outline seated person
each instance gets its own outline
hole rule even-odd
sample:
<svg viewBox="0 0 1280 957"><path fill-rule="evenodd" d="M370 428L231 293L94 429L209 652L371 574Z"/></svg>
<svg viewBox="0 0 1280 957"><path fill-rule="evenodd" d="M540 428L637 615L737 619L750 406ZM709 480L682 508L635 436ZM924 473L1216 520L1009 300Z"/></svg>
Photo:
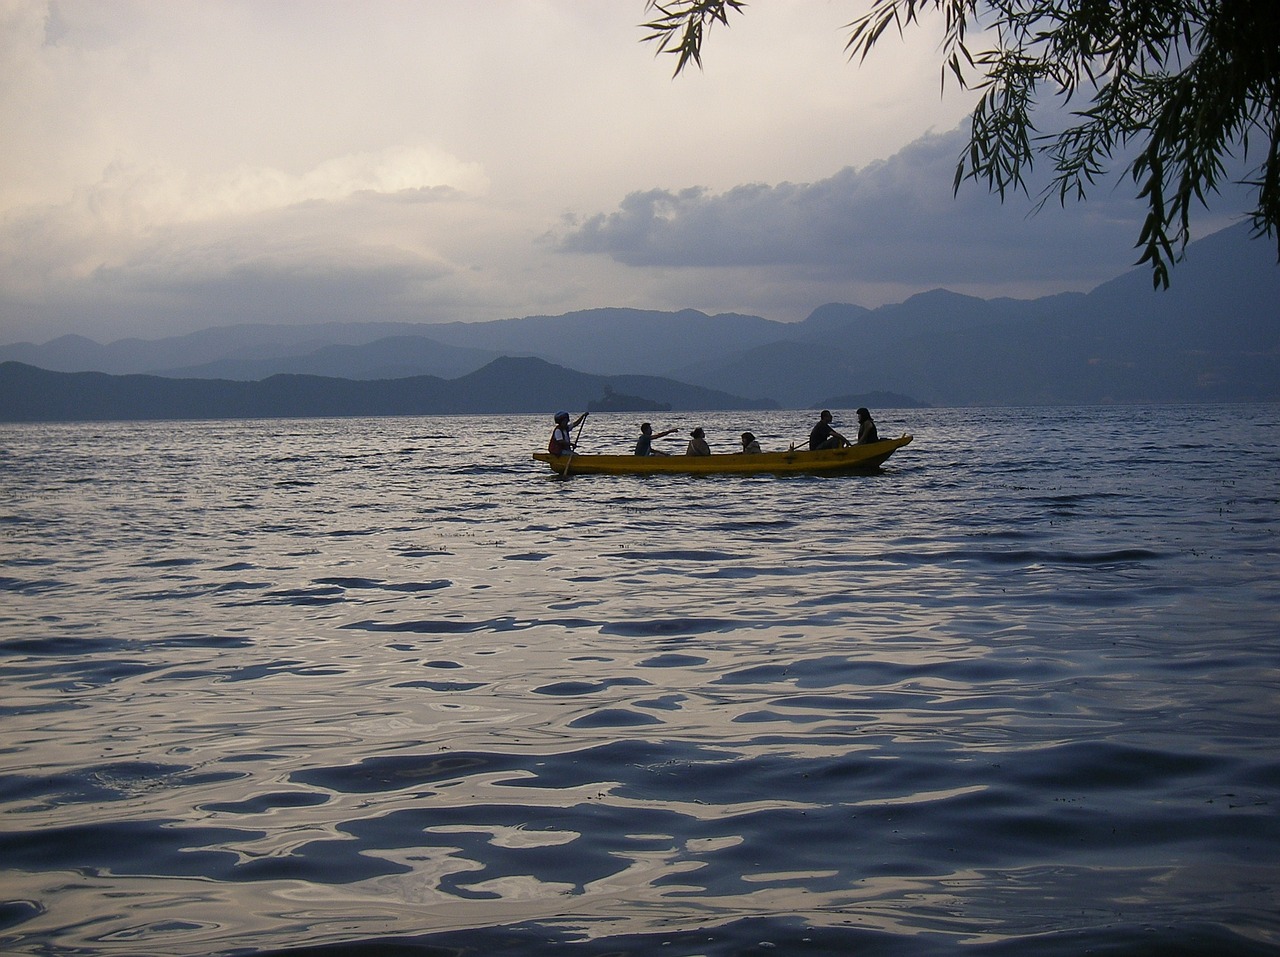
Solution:
<svg viewBox="0 0 1280 957"><path fill-rule="evenodd" d="M762 450L759 442L751 432L744 432L741 437L741 441L743 447L740 454L761 454Z"/></svg>
<svg viewBox="0 0 1280 957"><path fill-rule="evenodd" d="M711 451L709 445L705 439L705 431L700 427L696 427L692 432L686 451L686 455L694 455L703 456L710 455Z"/></svg>
<svg viewBox="0 0 1280 957"><path fill-rule="evenodd" d="M641 424L641 434L636 443L634 454L638 456L659 455L665 455L669 453L653 449L651 444L653 440L659 439L678 431L677 429L669 429L660 433L653 433L651 424L647 422Z"/></svg>
<svg viewBox="0 0 1280 957"><path fill-rule="evenodd" d="M836 448L849 444L845 438L831 427L832 413L828 410L823 410L817 423L809 433L809 450Z"/></svg>
<svg viewBox="0 0 1280 957"><path fill-rule="evenodd" d="M587 417L588 413L584 412L574 421L570 423L570 414L566 411L558 411L555 417L555 427L548 443L548 452L553 455L563 455L570 454L573 450L572 429L580 424Z"/></svg>
<svg viewBox="0 0 1280 957"><path fill-rule="evenodd" d="M870 414L868 409L864 407L859 407L856 412L859 423L858 444L863 444L880 441L875 423Z"/></svg>

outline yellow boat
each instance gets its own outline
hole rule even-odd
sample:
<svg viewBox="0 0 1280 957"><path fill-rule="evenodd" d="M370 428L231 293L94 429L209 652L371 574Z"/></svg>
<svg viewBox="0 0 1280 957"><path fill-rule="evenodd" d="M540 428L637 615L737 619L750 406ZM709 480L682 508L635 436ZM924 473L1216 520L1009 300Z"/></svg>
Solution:
<svg viewBox="0 0 1280 957"><path fill-rule="evenodd" d="M897 438L839 448L812 451L805 449L754 454L715 454L708 456L668 455L583 454L555 455L545 452L533 452L533 458L548 465L552 471L560 475L583 474L635 475L640 474L721 474L742 475L762 473L804 473L813 474L872 471L880 468L893 452L913 441L909 433Z"/></svg>

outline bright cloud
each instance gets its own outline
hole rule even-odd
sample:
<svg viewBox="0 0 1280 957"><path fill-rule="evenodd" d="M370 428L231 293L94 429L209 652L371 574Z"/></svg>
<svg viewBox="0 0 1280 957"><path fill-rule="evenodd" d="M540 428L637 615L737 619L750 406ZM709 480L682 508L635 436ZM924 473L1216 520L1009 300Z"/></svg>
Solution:
<svg viewBox="0 0 1280 957"><path fill-rule="evenodd" d="M186 170L158 164L143 166L121 163L111 164L100 181L76 191L68 205L48 211L50 215L80 216L104 228L129 232L144 232L175 223L252 216L305 203L337 203L361 193L394 194L422 191L483 193L488 183L478 164L465 163L422 147L332 158L297 176L269 167L241 166L214 176L196 176Z"/></svg>
<svg viewBox="0 0 1280 957"><path fill-rule="evenodd" d="M640 42L644 0L493 0L482 5L443 0L221 0L217 3L170 3L159 0L0 0L0 342L76 333L100 338L162 334L227 322L334 319L479 320L609 305L744 312L795 320L833 299L875 305L940 285L977 295L1028 295L1089 286L1125 269L1136 230L1129 189L1101 187L1089 204L1029 217L1025 200L1001 205L976 186L951 195L957 128L973 98L939 91L938 24L889 38L864 65L847 63L842 46L858 3L754 5L708 38L703 70L672 79L669 64Z"/></svg>

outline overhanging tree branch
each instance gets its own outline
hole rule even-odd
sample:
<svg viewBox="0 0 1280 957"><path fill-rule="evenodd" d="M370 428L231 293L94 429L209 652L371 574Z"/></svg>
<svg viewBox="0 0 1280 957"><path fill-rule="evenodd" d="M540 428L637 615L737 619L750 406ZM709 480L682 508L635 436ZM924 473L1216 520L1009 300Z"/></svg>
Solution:
<svg viewBox="0 0 1280 957"><path fill-rule="evenodd" d="M1225 178L1228 157L1249 163L1251 143L1263 142L1261 159L1243 181L1256 198L1250 216L1255 236L1274 237L1280 258L1280 0L875 0L867 13L848 24L847 56L862 63L891 26L901 35L931 9L943 12L942 78L982 93L972 115L969 143L958 159L954 188L973 178L1003 198L1008 190L1027 191L1027 175L1039 156L1052 164L1053 176L1038 205L1052 198L1082 200L1120 155L1133 156L1124 167L1148 210L1136 244L1158 287L1168 287L1170 269L1189 241L1192 208L1209 204ZM646 8L659 14L643 27L660 52L677 54L677 76L691 61L701 67L701 51L709 27L745 10L744 0L652 0ZM1052 134L1038 132L1034 120L1042 96L1074 109L1074 123ZM984 47L974 54L966 43L971 31L983 34Z"/></svg>

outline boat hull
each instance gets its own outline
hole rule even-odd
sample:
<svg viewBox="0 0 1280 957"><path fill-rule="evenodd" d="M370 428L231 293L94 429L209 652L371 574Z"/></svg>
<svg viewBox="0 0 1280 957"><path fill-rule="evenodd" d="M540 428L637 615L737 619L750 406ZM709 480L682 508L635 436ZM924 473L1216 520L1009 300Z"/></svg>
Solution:
<svg viewBox="0 0 1280 957"><path fill-rule="evenodd" d="M533 453L533 458L548 465L552 471L562 475L587 474L634 475L651 474L723 474L740 475L765 473L778 474L799 473L812 474L875 471L895 452L912 441L910 433L897 438L837 449L770 452L755 454L714 454L709 456L665 455L639 456L629 455L575 454L570 456L554 455L544 452Z"/></svg>

